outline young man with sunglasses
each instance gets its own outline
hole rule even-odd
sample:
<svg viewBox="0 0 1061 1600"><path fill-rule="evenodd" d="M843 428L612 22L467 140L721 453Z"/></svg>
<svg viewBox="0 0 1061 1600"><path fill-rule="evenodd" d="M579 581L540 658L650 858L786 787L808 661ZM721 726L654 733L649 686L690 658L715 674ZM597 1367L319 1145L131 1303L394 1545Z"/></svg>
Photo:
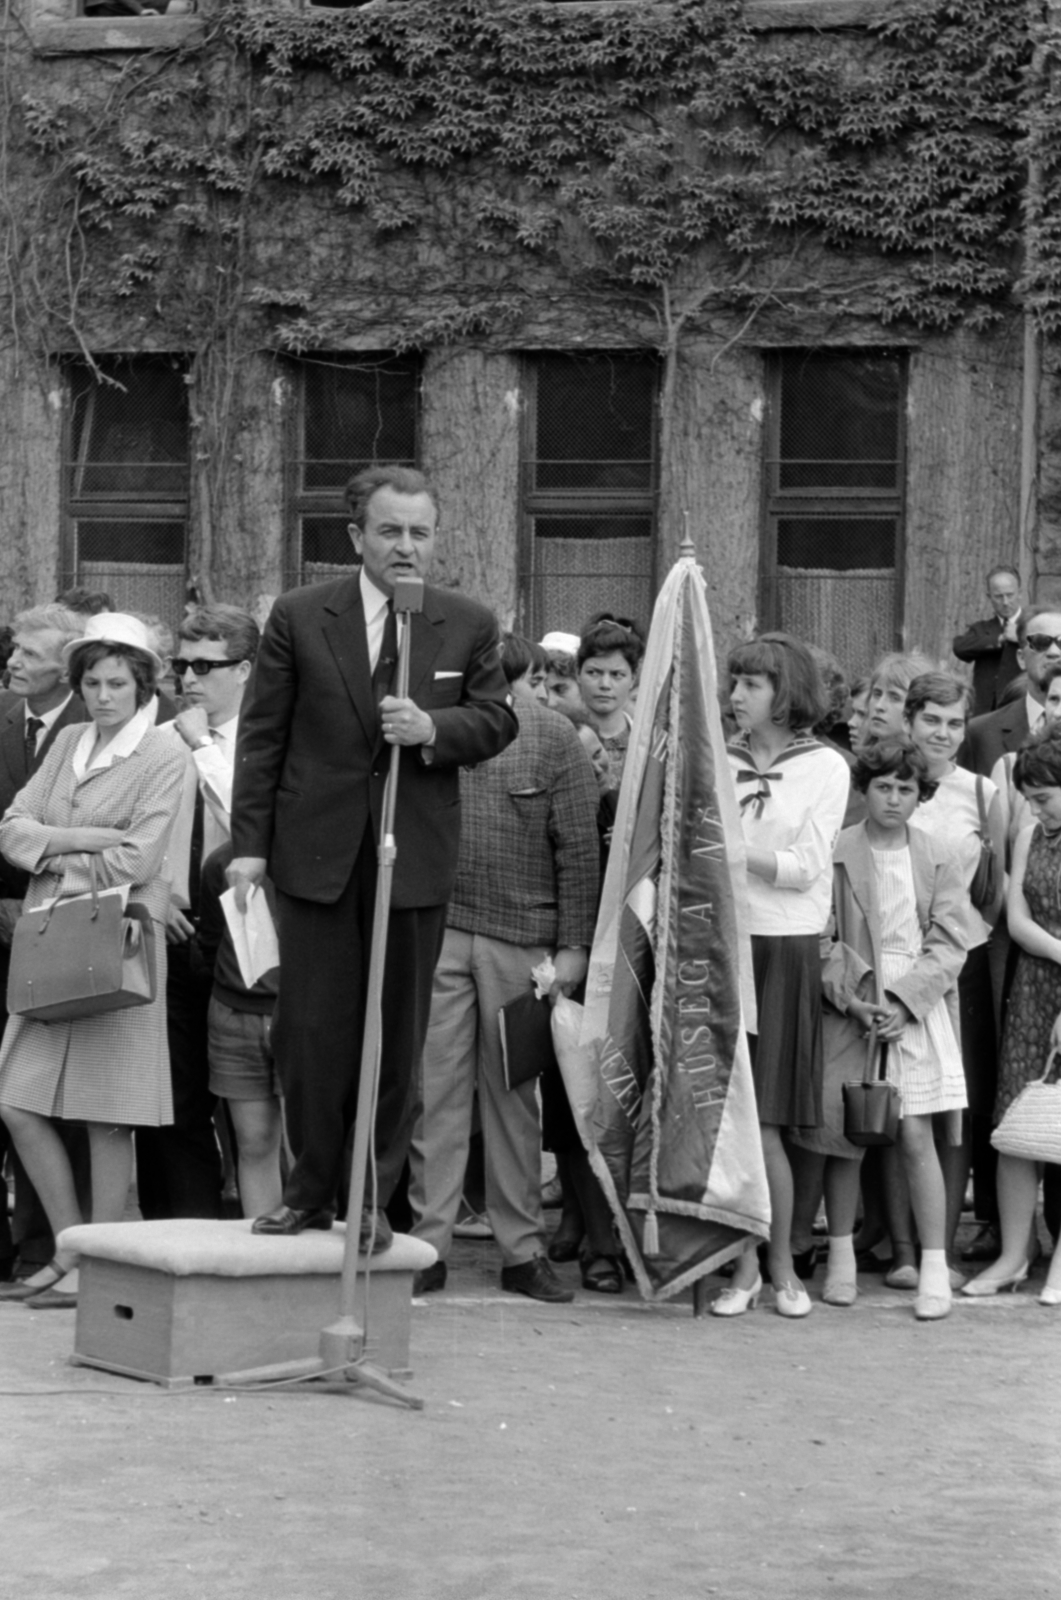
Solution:
<svg viewBox="0 0 1061 1600"><path fill-rule="evenodd" d="M228 604L197 607L183 618L172 669L182 704L172 726L191 752L197 780L171 836L170 857L172 892L167 927L168 957L167 1016L175 1117L172 1127L137 1130L137 1164L140 1208L146 1219L221 1216L222 1170L213 1121L215 1099L209 1088L207 1017L212 983L210 971L200 955L197 938L200 871L209 854L229 840L232 787L239 714L259 642L259 628L251 614Z"/></svg>
<svg viewBox="0 0 1061 1600"><path fill-rule="evenodd" d="M989 778L997 761L1005 754L1018 749L1030 732L1035 731L1042 717L1045 694L1043 679L1047 669L1061 661L1061 602L1032 603L1022 612L1018 626L1018 662L1026 677L1026 691L993 712L971 719L959 760L964 767Z"/></svg>

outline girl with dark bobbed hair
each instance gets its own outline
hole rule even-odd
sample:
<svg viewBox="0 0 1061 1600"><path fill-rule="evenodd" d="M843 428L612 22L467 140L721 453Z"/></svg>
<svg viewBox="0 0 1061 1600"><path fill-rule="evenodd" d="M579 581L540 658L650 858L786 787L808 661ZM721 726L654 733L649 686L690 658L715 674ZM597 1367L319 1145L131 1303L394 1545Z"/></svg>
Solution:
<svg viewBox="0 0 1061 1600"><path fill-rule="evenodd" d="M809 731L825 715L826 695L818 669L806 645L786 634L774 631L736 647L729 659L731 709L739 730L728 751L740 808L747 863L748 915L758 1013L758 1033L749 1039L772 1216L768 1263L780 1315L805 1317L812 1305L796 1274L791 1251L793 1180L784 1134L789 1127L817 1129L822 1123L822 1066L820 942L830 911L833 851L850 794L848 767L841 753L817 741ZM735 1316L755 1306L762 1284L754 1246L739 1256L732 1281L710 1308L718 1316Z"/></svg>
<svg viewBox="0 0 1061 1600"><path fill-rule="evenodd" d="M596 614L583 629L577 654L578 683L583 704L608 756L613 789L620 787L632 721L628 707L645 649L645 643L640 627L632 620L605 612Z"/></svg>

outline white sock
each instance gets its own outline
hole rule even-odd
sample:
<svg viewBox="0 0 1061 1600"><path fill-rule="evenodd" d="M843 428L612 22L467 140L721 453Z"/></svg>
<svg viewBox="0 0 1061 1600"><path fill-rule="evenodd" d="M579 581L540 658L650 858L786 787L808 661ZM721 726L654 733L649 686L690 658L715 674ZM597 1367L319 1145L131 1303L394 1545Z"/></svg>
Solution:
<svg viewBox="0 0 1061 1600"><path fill-rule="evenodd" d="M949 1298L951 1294L946 1253L945 1249L931 1250L925 1248L922 1252L918 1282L918 1293L935 1295Z"/></svg>
<svg viewBox="0 0 1061 1600"><path fill-rule="evenodd" d="M852 1234L844 1236L828 1236L828 1248L827 1277L834 1280L854 1283L857 1277L857 1269Z"/></svg>

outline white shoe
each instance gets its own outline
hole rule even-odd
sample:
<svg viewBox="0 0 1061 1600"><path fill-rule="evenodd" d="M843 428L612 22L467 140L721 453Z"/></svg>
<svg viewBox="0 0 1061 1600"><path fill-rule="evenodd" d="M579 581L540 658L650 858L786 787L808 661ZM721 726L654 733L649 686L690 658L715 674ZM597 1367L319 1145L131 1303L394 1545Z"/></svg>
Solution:
<svg viewBox="0 0 1061 1600"><path fill-rule="evenodd" d="M1055 1287L1047 1284L1038 1295L1038 1304L1052 1307L1061 1306L1061 1286Z"/></svg>
<svg viewBox="0 0 1061 1600"><path fill-rule="evenodd" d="M973 1298L992 1297L1005 1290L1016 1291L1029 1275L1029 1267L1026 1262L1014 1273L1006 1275L996 1275L989 1271L984 1272L968 1281L962 1287L962 1294Z"/></svg>
<svg viewBox="0 0 1061 1600"><path fill-rule="evenodd" d="M914 1302L914 1315L916 1320L942 1320L950 1314L952 1307L951 1294L922 1293L918 1292Z"/></svg>
<svg viewBox="0 0 1061 1600"><path fill-rule="evenodd" d="M835 1306L848 1307L856 1302L858 1294L857 1282L852 1278L837 1277L832 1279L827 1275L823 1290L822 1298L824 1303Z"/></svg>
<svg viewBox="0 0 1061 1600"><path fill-rule="evenodd" d="M747 1289L741 1289L731 1285L723 1289L708 1308L712 1315L724 1317L738 1316L756 1307L763 1287L761 1275L757 1275L755 1282Z"/></svg>
<svg viewBox="0 0 1061 1600"><path fill-rule="evenodd" d="M801 1318L809 1315L812 1309L812 1303L806 1291L798 1281L785 1282L775 1285L776 1309L780 1315L791 1318Z"/></svg>

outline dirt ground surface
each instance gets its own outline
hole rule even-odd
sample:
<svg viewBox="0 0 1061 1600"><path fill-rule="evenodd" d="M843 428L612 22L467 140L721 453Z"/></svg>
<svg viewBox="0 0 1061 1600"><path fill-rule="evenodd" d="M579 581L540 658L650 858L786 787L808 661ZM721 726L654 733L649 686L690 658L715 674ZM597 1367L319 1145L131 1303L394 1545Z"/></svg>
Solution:
<svg viewBox="0 0 1061 1600"><path fill-rule="evenodd" d="M1061 1313L1037 1305L1038 1278L1015 1295L958 1304L946 1323L916 1325L908 1296L866 1275L853 1310L817 1306L803 1323L777 1317L769 1292L755 1312L735 1320L692 1319L689 1298L663 1308L581 1292L571 1306L548 1307L500 1292L493 1244L459 1243L446 1290L413 1305L413 1386L427 1401L421 1413L350 1393L227 1394L215 1388L175 1392L69 1364L74 1314L0 1305L0 1426L4 1481L0 1594L4 1600L614 1600L799 1600L820 1596L1036 1600L1061 1593ZM575 1287L574 1266L557 1269Z"/></svg>

